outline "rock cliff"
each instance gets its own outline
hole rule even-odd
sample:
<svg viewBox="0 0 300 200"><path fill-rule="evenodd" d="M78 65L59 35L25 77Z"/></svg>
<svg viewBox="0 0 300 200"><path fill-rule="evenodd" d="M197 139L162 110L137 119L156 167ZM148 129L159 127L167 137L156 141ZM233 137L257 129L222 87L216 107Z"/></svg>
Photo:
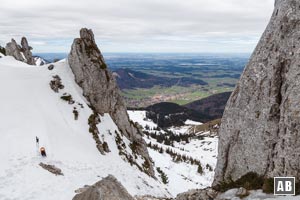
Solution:
<svg viewBox="0 0 300 200"><path fill-rule="evenodd" d="M83 89L83 95L86 97L94 111L99 114L109 113L121 132L121 134L128 138L131 143L132 150L140 156L143 161L142 166L133 161L140 170L144 171L151 176L154 176L154 171L152 165L152 161L147 150L146 144L142 137L142 133L137 129L134 123L130 121L127 113L126 106L120 94L120 91L112 74L108 69L103 57L96 44L92 30L84 28L80 30L80 38L76 38L73 43L68 59L69 64L75 76L75 80L79 86Z"/></svg>
<svg viewBox="0 0 300 200"><path fill-rule="evenodd" d="M220 129L219 152L217 165L215 175L214 185L231 180L236 180L242 176L250 172L254 172L265 177L282 176L295 176L300 182L300 165L299 161L300 155L300 106L299 102L300 98L300 14L300 0L277 0L275 3L275 9L270 21L239 81L227 104Z"/></svg>
<svg viewBox="0 0 300 200"><path fill-rule="evenodd" d="M11 42L7 43L5 50L6 50L6 55L8 56L12 56L17 60L24 62L30 65L35 65L35 61L33 57L32 56L32 52L31 54L32 47L29 46L28 43L27 39L24 37L22 37L21 42L21 46L17 44L15 40L13 39L12 38Z"/></svg>

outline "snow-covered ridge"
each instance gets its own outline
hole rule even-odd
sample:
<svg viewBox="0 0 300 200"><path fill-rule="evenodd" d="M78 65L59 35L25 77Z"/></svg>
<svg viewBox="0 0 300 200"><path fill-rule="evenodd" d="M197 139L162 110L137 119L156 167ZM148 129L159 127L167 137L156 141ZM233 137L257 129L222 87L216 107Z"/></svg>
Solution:
<svg viewBox="0 0 300 200"><path fill-rule="evenodd" d="M116 142L116 133L118 129L108 113L101 116L101 123L97 125L100 133L100 138L104 138L108 144L111 151L108 155L101 155L97 149L94 140L89 132L88 119L92 112L82 94L81 90L74 81L74 77L66 61L55 63L54 70L48 70L48 65L36 67L30 66L11 57L7 56L0 59L0 89L2 93L0 107L1 112L0 117L0 158L1 162L0 169L0 199L38 199L49 200L55 199L59 200L72 199L75 190L87 184L93 184L109 174L113 174L126 188L132 195L152 194L158 196L168 195L163 184L144 174L135 167L124 161L120 155ZM59 75L65 88L56 93L50 89L49 83L55 75ZM64 176L55 176L39 166L40 162L54 165L62 170ZM46 159L40 156L35 139L37 135L40 140L39 147L45 147L47 154ZM71 94L75 103L71 104L61 99L63 93ZM74 106L78 112L78 120L74 120ZM122 138L128 149L128 140Z"/></svg>
<svg viewBox="0 0 300 200"><path fill-rule="evenodd" d="M43 58L38 56L34 56L35 63L37 66L41 66L47 64L48 62L44 59Z"/></svg>

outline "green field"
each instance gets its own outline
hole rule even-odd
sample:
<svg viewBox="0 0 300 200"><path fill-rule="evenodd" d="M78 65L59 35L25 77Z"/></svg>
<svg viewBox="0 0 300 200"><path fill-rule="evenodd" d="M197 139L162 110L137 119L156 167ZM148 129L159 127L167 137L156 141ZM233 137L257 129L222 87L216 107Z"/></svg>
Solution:
<svg viewBox="0 0 300 200"><path fill-rule="evenodd" d="M125 97L128 107L145 107L162 101L169 102L173 102L181 105L189 103L193 101L201 99L217 93L225 92L229 91L233 91L234 87L222 87L217 84L224 83L235 84L237 81L237 79L231 79L227 78L219 79L205 78L207 79L202 79L209 84L206 86L193 85L188 87L173 86L171 87L164 87L156 86L148 89L142 88L135 89L131 90L123 90L121 94Z"/></svg>

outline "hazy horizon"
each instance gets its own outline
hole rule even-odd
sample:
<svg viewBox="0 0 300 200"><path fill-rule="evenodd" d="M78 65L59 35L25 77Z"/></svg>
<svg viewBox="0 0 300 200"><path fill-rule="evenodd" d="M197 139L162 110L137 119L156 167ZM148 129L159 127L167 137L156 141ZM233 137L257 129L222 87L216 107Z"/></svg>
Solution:
<svg viewBox="0 0 300 200"><path fill-rule="evenodd" d="M269 20L274 6L274 0L261 1L257 0L191 0L187 1L175 0L145 0L141 1L133 0L113 0L109 1L99 0L88 0L81 2L69 0L62 1L58 0L29 0L25 1L17 0L1 0L0 15L3 20L0 21L0 45L4 46L11 38L15 38L19 43L21 36L26 36L35 53L60 52L68 52L70 48L74 38L78 37L80 28L85 27L93 29L97 43L102 52L152 52L193 53L204 52L251 53L255 47Z"/></svg>

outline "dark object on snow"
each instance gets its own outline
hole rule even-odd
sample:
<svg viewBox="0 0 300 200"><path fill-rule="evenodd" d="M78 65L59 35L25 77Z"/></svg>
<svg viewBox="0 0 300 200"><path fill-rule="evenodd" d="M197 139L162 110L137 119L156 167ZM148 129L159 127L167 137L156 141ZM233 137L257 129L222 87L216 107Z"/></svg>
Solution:
<svg viewBox="0 0 300 200"><path fill-rule="evenodd" d="M54 69L54 65L52 64L48 66L48 70L53 70Z"/></svg>
<svg viewBox="0 0 300 200"><path fill-rule="evenodd" d="M5 57L6 55L6 51L4 47L0 46L0 53L2 53Z"/></svg>
<svg viewBox="0 0 300 200"><path fill-rule="evenodd" d="M62 170L53 165L51 165L45 164L41 162L39 165L46 170L56 175L62 175L63 177L64 173L63 175Z"/></svg>
<svg viewBox="0 0 300 200"><path fill-rule="evenodd" d="M42 156L44 157L48 156L46 154L45 148L43 147L41 147L40 150Z"/></svg>
<svg viewBox="0 0 300 200"><path fill-rule="evenodd" d="M36 135L36 143L39 144L39 139Z"/></svg>
<svg viewBox="0 0 300 200"><path fill-rule="evenodd" d="M59 90L64 88L64 86L61 81L61 79L58 75L54 75L56 76L53 76L53 78L50 82L50 86L53 91L57 93L59 92Z"/></svg>

